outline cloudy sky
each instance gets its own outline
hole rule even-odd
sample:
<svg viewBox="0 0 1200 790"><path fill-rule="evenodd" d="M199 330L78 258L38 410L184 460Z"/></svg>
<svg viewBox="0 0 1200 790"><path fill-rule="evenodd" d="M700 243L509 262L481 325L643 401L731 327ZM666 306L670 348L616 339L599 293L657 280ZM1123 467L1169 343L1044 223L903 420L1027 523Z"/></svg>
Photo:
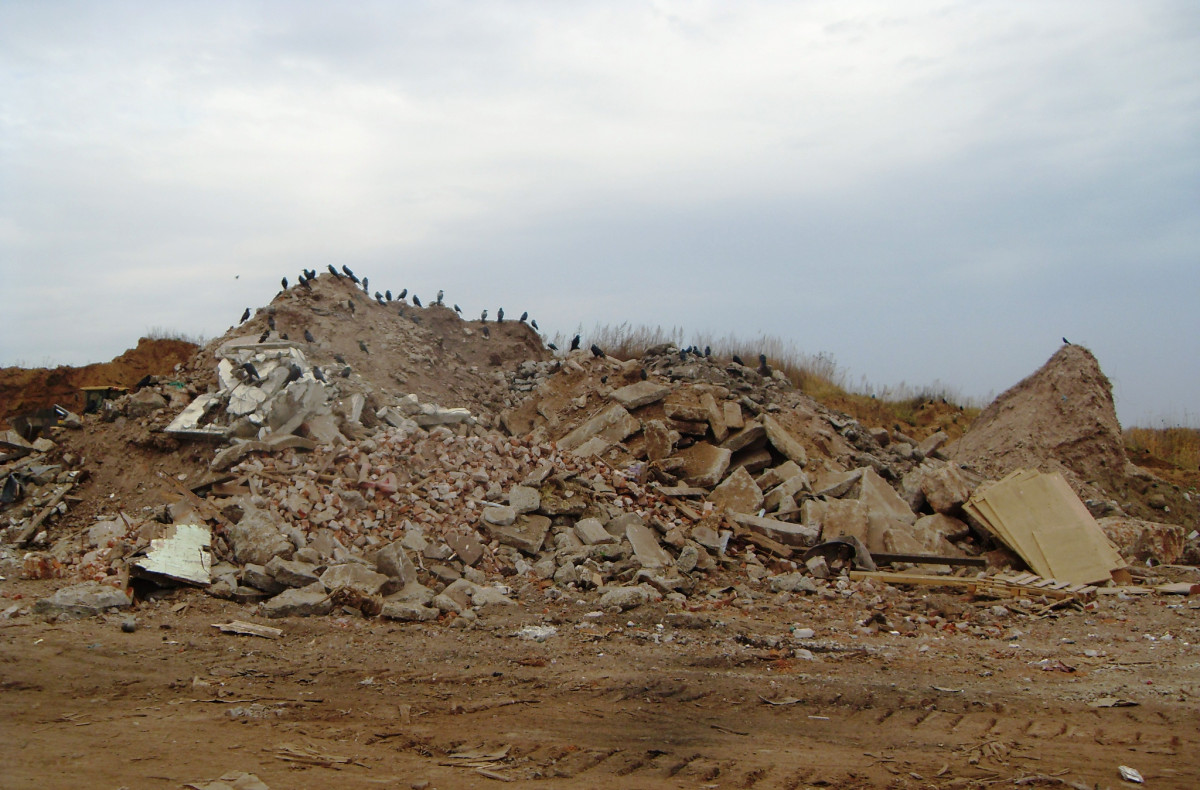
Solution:
<svg viewBox="0 0 1200 790"><path fill-rule="evenodd" d="M570 2L77 2L0 0L0 365L77 364L110 359L153 328L210 336L223 333L247 306L262 306L304 267L347 264L379 287L431 295L439 288L472 315L484 307L531 312L550 333L625 321L723 335L783 337L805 352L831 354L854 382L921 385L940 380L972 398L1000 392L1041 365L1066 337L1091 348L1113 381L1123 423L1200 422L1200 9L1196 2Z"/></svg>

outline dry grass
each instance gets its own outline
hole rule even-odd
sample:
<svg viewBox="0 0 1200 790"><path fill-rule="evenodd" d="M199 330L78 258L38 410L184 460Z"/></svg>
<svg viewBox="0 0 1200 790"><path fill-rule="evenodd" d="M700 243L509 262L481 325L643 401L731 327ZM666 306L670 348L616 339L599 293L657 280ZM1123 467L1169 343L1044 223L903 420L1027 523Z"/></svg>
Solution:
<svg viewBox="0 0 1200 790"><path fill-rule="evenodd" d="M1200 468L1200 429L1185 427L1146 428L1134 427L1124 430L1123 436L1126 447L1132 458L1150 456L1173 465L1181 470L1194 471Z"/></svg>
<svg viewBox="0 0 1200 790"><path fill-rule="evenodd" d="M587 335L589 343L596 343L610 356L620 359L630 359L642 356L648 348L667 343L680 347L710 348L712 357L726 362L737 355L747 366L758 367L760 354L765 354L769 367L781 372L801 391L830 408L850 414L865 425L886 427L920 435L944 429L954 438L961 434L979 412L978 403L965 404L959 392L939 382L917 388L903 383L893 387L875 387L863 379L856 385L849 384L846 374L829 353L812 354L801 351L794 342L766 334L751 340L730 335L719 337L698 333L687 335L681 326L668 329L623 323L596 327ZM566 348L571 339L560 334L553 341L561 348Z"/></svg>
<svg viewBox="0 0 1200 790"><path fill-rule="evenodd" d="M169 329L159 326L153 326L146 330L144 334L145 337L152 340L175 340L189 343L199 346L203 346L208 340L202 335L185 333L177 330Z"/></svg>

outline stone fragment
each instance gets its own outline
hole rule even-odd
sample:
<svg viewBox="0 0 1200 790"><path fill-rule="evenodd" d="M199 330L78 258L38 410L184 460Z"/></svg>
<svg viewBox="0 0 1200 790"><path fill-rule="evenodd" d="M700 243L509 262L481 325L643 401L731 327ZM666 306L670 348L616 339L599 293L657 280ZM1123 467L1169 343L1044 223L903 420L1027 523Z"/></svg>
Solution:
<svg viewBox="0 0 1200 790"><path fill-rule="evenodd" d="M1153 560L1159 564L1177 564L1185 551L1187 528L1175 525L1141 520L1122 516L1108 516L1096 520L1101 529L1116 546L1124 558L1143 562Z"/></svg>
<svg viewBox="0 0 1200 790"><path fill-rule="evenodd" d="M653 532L646 527L638 524L629 524L626 529L626 536L633 548L635 557L644 568L658 568L670 566L673 561L670 555L662 548Z"/></svg>
<svg viewBox="0 0 1200 790"><path fill-rule="evenodd" d="M598 436L610 442L620 442L641 428L640 424L625 408L618 404L614 405L588 420L557 441L560 450L568 451L578 447L590 439Z"/></svg>
<svg viewBox="0 0 1200 790"><path fill-rule="evenodd" d="M346 443L346 439L339 429L337 419L331 414L322 414L311 418L302 425L302 430L305 436L324 446L333 446Z"/></svg>
<svg viewBox="0 0 1200 790"><path fill-rule="evenodd" d="M970 498L972 491L971 486L956 466L947 465L936 469L925 470L922 476L921 490L927 503L936 513L949 514L960 512L963 504Z"/></svg>
<svg viewBox="0 0 1200 790"><path fill-rule="evenodd" d="M683 573L690 573L695 570L699 562L701 549L693 543L688 542L683 546L676 561L676 566L679 571Z"/></svg>
<svg viewBox="0 0 1200 790"><path fill-rule="evenodd" d="M482 512L481 519L485 526L491 527L496 526L509 526L513 524L516 518L516 512L514 508L507 506L497 506L495 507L485 507Z"/></svg>
<svg viewBox="0 0 1200 790"><path fill-rule="evenodd" d="M518 514L530 513L539 509L540 505L540 494L537 489L530 486L517 485L510 490L508 498L510 507Z"/></svg>
<svg viewBox="0 0 1200 790"><path fill-rule="evenodd" d="M744 423L744 428L730 435L722 442L721 446L734 452L741 450L766 440L766 430L760 422L752 420Z"/></svg>
<svg viewBox="0 0 1200 790"><path fill-rule="evenodd" d="M967 525L958 519L940 513L919 518L912 527L912 536L922 547L921 552L943 556L959 557L965 554L951 542L950 538L968 533Z"/></svg>
<svg viewBox="0 0 1200 790"><path fill-rule="evenodd" d="M287 587L272 576L263 565L247 564L241 571L241 583L271 595L275 595L284 591Z"/></svg>
<svg viewBox="0 0 1200 790"><path fill-rule="evenodd" d="M720 442L727 438L729 431L724 419L724 412L718 405L713 395L706 392L701 397L700 402L705 414L705 418L709 425L715 441Z"/></svg>
<svg viewBox="0 0 1200 790"><path fill-rule="evenodd" d="M859 500L873 516L891 518L910 525L916 521L916 516L904 500L874 469L868 468L863 470Z"/></svg>
<svg viewBox="0 0 1200 790"><path fill-rule="evenodd" d="M436 426L473 422L474 418L469 410L465 408L446 408L430 404L421 404L419 413L412 416L412 420L419 426L423 428L430 428Z"/></svg>
<svg viewBox="0 0 1200 790"><path fill-rule="evenodd" d="M917 449L922 456L927 457L933 456L949 439L948 435L942 431L938 431L928 437L919 444Z"/></svg>
<svg viewBox="0 0 1200 790"><path fill-rule="evenodd" d="M821 539L826 540L841 536L851 536L857 538L864 546L868 546L869 524L867 507L857 500L838 500L807 500L803 506L803 520L806 525L820 530Z"/></svg>
<svg viewBox="0 0 1200 790"><path fill-rule="evenodd" d="M839 498L847 494L862 477L864 469L858 468L850 471L836 471L825 474L819 479L813 487L814 495L824 497Z"/></svg>
<svg viewBox="0 0 1200 790"><path fill-rule="evenodd" d="M589 439L571 450L571 454L579 458L588 458L601 455L612 446L612 442L600 436L596 436Z"/></svg>
<svg viewBox="0 0 1200 790"><path fill-rule="evenodd" d="M706 497L719 511L727 509L742 513L755 513L763 504L763 493L748 472L740 466L732 472Z"/></svg>
<svg viewBox="0 0 1200 790"><path fill-rule="evenodd" d="M645 424L643 432L647 457L652 462L660 461L671 455L674 450L678 435L669 429L662 420L650 420Z"/></svg>
<svg viewBox="0 0 1200 790"><path fill-rule="evenodd" d="M735 401L725 401L722 405L723 415L725 423L728 429L740 431L744 426L744 420L740 406Z"/></svg>
<svg viewBox="0 0 1200 790"><path fill-rule="evenodd" d="M269 513L248 505L241 520L226 531L238 562L266 565L276 556L291 558L295 548L289 539L283 534L274 518Z"/></svg>
<svg viewBox="0 0 1200 790"><path fill-rule="evenodd" d="M807 456L803 445L772 416L764 414L760 418L770 443L780 453L803 468L807 462Z"/></svg>
<svg viewBox="0 0 1200 790"><path fill-rule="evenodd" d="M383 548L376 555L376 569L394 581L396 585L402 587L417 580L417 572L416 567L409 557L402 541L394 541Z"/></svg>
<svg viewBox="0 0 1200 790"><path fill-rule="evenodd" d="M764 448L756 449L748 448L737 453L731 459L730 466L743 468L752 475L757 473L770 466L774 461L770 452Z"/></svg>
<svg viewBox="0 0 1200 790"><path fill-rule="evenodd" d="M362 564L356 562L331 565L320 577L320 581L327 591L349 590L364 596L370 596L379 594L386 584L390 581L389 576L371 570Z"/></svg>
<svg viewBox="0 0 1200 790"><path fill-rule="evenodd" d="M286 560L279 556L275 556L266 564L265 569L276 581L288 587L297 588L305 587L318 582L318 566L313 564L296 560Z"/></svg>
<svg viewBox="0 0 1200 790"><path fill-rule="evenodd" d="M730 518L741 526L748 528L782 544L792 546L813 546L820 539L820 532L805 524L797 524L764 517L746 514L730 513Z"/></svg>
<svg viewBox="0 0 1200 790"><path fill-rule="evenodd" d="M713 487L720 481L728 468L732 454L731 450L716 447L706 442L698 442L691 447L679 452L676 457L682 458L684 463L683 470L686 481L691 485L703 487Z"/></svg>
<svg viewBox="0 0 1200 790"><path fill-rule="evenodd" d="M616 390L609 396L627 410L631 411L640 407L660 401L671 391L671 387L648 380L636 382Z"/></svg>
<svg viewBox="0 0 1200 790"><path fill-rule="evenodd" d="M598 605L603 611L614 608L624 611L638 607L647 603L650 599L649 593L641 587L617 587L608 589L599 599Z"/></svg>
<svg viewBox="0 0 1200 790"><path fill-rule="evenodd" d="M489 532L500 544L510 546L529 556L536 556L541 549L551 525L551 520L547 517L534 514L517 516L513 524L506 526L486 526Z"/></svg>
<svg viewBox="0 0 1200 790"><path fill-rule="evenodd" d="M129 396L125 410L126 415L133 418L138 418L150 415L156 411L167 407L167 401L163 396L151 389L145 388Z"/></svg>
<svg viewBox="0 0 1200 790"><path fill-rule="evenodd" d="M798 592L811 593L817 592L817 587L811 578L799 572L770 576L768 582L772 591L794 593Z"/></svg>
<svg viewBox="0 0 1200 790"><path fill-rule="evenodd" d="M96 548L108 547L111 543L123 538L127 530L126 524L120 520L112 520L108 521L99 521L86 531L87 544L91 547Z"/></svg>
<svg viewBox="0 0 1200 790"><path fill-rule="evenodd" d="M868 429L868 433L875 442L881 447L887 447L891 441L891 437L887 429L882 427Z"/></svg>
<svg viewBox="0 0 1200 790"><path fill-rule="evenodd" d="M805 563L807 570L813 577L821 579L829 578L830 572L826 558L820 554L807 559Z"/></svg>
<svg viewBox="0 0 1200 790"><path fill-rule="evenodd" d="M417 601L407 600L385 600L379 615L387 619L404 622L424 622L434 620L440 615L439 609L427 606Z"/></svg>
<svg viewBox="0 0 1200 790"><path fill-rule="evenodd" d="M785 481L804 473L800 467L792 461L788 460L763 472L756 482L762 490L766 491L779 485Z"/></svg>
<svg viewBox="0 0 1200 790"><path fill-rule="evenodd" d="M626 537L628 527L633 526L645 526L645 523L637 513L627 512L619 515L609 520L605 525L605 529L619 540Z"/></svg>
<svg viewBox="0 0 1200 790"><path fill-rule="evenodd" d="M87 582L60 589L50 596L39 600L34 604L33 613L42 615L55 614L73 617L84 617L102 613L108 609L128 607L133 603L123 590L96 582Z"/></svg>
<svg viewBox="0 0 1200 790"><path fill-rule="evenodd" d="M473 533L465 530L450 530L445 537L445 543L455 552L465 565L472 566L482 557L483 547Z"/></svg>
<svg viewBox="0 0 1200 790"><path fill-rule="evenodd" d="M333 609L329 594L321 583L317 582L302 588L294 588L286 590L263 604L264 613L269 617L306 616L325 615Z"/></svg>
<svg viewBox="0 0 1200 790"><path fill-rule="evenodd" d="M594 518L585 518L576 522L573 527L574 533L584 545L595 545L605 543L618 543L618 538L608 532L600 521Z"/></svg>

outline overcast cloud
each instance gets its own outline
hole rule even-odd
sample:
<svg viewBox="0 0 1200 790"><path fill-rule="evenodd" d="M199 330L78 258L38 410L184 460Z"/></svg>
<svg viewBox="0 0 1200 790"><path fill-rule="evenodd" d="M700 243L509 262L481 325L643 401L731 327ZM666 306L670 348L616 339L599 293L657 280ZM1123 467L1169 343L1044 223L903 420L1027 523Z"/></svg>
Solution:
<svg viewBox="0 0 1200 790"><path fill-rule="evenodd" d="M1092 348L1113 381L1124 424L1200 420L1200 6L1193 2L777 2L81 3L0 1L0 365L78 364L110 359L154 326L213 337L276 294L280 277L343 262L370 277L373 286L431 294L441 287L471 315L486 307L531 312L550 333L626 321L738 336L778 335L877 385L946 382L968 397L1000 392L1041 365L1066 337Z"/></svg>

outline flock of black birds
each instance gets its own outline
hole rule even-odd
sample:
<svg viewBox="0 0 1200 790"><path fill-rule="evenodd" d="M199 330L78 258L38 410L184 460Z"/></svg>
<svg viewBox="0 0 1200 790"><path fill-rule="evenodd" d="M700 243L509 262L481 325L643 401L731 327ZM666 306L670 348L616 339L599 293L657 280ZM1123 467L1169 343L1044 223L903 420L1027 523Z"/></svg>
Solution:
<svg viewBox="0 0 1200 790"><path fill-rule="evenodd" d="M383 307L399 303L399 315L404 316L409 292L408 288L402 289L394 298L390 289L370 294L368 277L359 278L346 264L341 267L341 272L330 263L327 271L338 280L347 279L362 288L363 292ZM710 358L712 354L711 346L699 347L692 345L678 350L679 360L686 362L689 357ZM310 282L318 277L316 270L303 269L298 280L299 287L311 290ZM758 374L769 378L773 373L765 354L759 354ZM268 330L259 337L259 343L265 342L276 329L274 315L267 315ZM342 367L338 375L346 378L351 374L351 368L340 354L334 354L335 359ZM246 363L241 367L246 377L256 382L260 380L252 364ZM526 323L536 331L540 331L536 320L530 320L528 311L524 311L518 319L518 323ZM583 338L577 333L571 340L569 351L578 351ZM594 343L589 347L592 355L598 358L606 356L602 348ZM503 323L506 311L501 306L496 312L495 323ZM307 327L303 334L306 343L315 344L316 339ZM239 325L246 322L253 313L248 306L240 318ZM444 291L439 288L434 305L444 305ZM489 310L483 309L478 320L482 325L487 323ZM733 354L730 361L740 366L747 367L739 355ZM294 370L289 371L289 382L300 376L299 368L293 365ZM414 292L411 297L413 306L420 308L424 305ZM367 344L361 338L357 343L364 354L370 354ZM314 367L314 376L322 381L327 380L320 368ZM355 300L347 299L348 310L356 312ZM288 277L283 277L280 284L285 292L289 287ZM460 317L463 312L459 304L453 304L453 309ZM558 346L548 341L547 348L557 352ZM485 325L481 330L485 337L490 337L490 332ZM289 337L281 332L279 338L286 341ZM420 319L411 314L411 320L419 323Z"/></svg>

